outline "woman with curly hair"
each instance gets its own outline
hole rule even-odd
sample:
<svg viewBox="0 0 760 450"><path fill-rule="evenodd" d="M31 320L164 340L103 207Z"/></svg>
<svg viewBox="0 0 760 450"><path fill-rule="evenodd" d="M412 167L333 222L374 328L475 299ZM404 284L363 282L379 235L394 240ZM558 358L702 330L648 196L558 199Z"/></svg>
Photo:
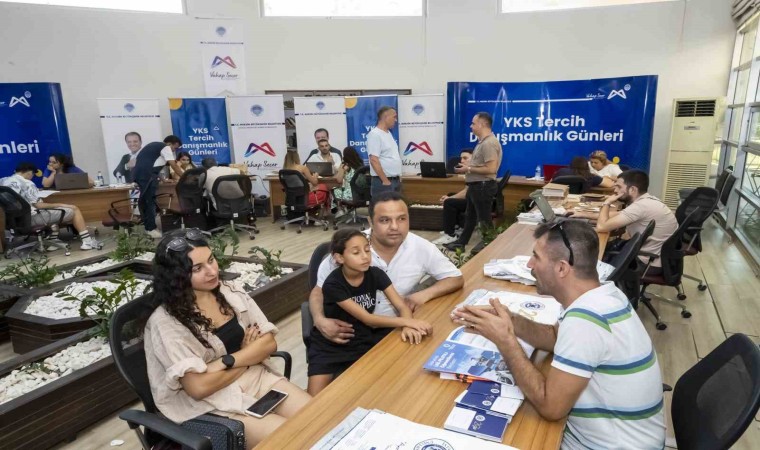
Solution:
<svg viewBox="0 0 760 450"><path fill-rule="evenodd" d="M55 185L55 177L57 173L84 173L84 171L75 165L71 156L60 153L54 153L49 156L48 164L43 174L42 185L47 189ZM90 186L94 186L94 181L90 178L88 178Z"/></svg>
<svg viewBox="0 0 760 450"><path fill-rule="evenodd" d="M144 332L144 344L150 386L157 408L168 418L179 423L206 413L228 416L244 423L247 448L252 448L291 417L309 401L310 396L268 367L265 362L278 346L274 337L278 330L265 316L253 300L238 285L220 281L218 265L201 231L195 228L168 233L158 245L154 262L153 294L157 307L147 320ZM255 418L243 412L272 388L289 394L285 401L263 418Z"/></svg>

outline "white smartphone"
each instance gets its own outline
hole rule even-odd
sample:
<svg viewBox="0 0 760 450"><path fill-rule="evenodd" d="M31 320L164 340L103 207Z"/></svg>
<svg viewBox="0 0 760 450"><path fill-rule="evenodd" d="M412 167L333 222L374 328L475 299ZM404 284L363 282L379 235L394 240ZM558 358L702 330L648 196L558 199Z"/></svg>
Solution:
<svg viewBox="0 0 760 450"><path fill-rule="evenodd" d="M245 411L246 414L257 418L261 418L265 416L278 406L281 402L285 400L288 395L287 393L272 389L259 399Z"/></svg>

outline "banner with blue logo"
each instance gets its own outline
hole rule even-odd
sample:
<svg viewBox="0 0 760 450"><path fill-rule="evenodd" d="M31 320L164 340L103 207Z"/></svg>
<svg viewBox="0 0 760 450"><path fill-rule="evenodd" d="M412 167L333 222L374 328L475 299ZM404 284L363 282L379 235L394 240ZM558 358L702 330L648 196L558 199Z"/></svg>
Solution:
<svg viewBox="0 0 760 450"><path fill-rule="evenodd" d="M430 95L411 95L398 97L398 115L399 143L404 173L413 175L420 172L419 166L421 161L434 162L444 162L444 99L442 94L434 94Z"/></svg>
<svg viewBox="0 0 760 450"><path fill-rule="evenodd" d="M395 95L380 95L376 96L345 97L347 133L348 145L354 147L368 165L369 157L366 151L366 135L377 125L377 111L383 106L391 106L398 111L398 97ZM398 127L394 127L390 132L397 143L399 139L398 132Z"/></svg>
<svg viewBox="0 0 760 450"><path fill-rule="evenodd" d="M231 161L228 126L225 102L225 98L170 98L169 102L173 134L177 135L181 140L183 144L179 150L189 152L193 161L197 166L205 157L213 157L221 164L227 164Z"/></svg>
<svg viewBox="0 0 760 450"><path fill-rule="evenodd" d="M260 95L257 96L231 97L227 99L228 104L235 159L235 163L247 165L250 175L258 175L260 181L268 174L275 173L282 167L287 149L285 126L285 120L282 95ZM264 194L268 191L263 182L256 182L253 187L256 194Z"/></svg>
<svg viewBox="0 0 760 450"><path fill-rule="evenodd" d="M342 151L346 146L346 110L344 97L294 97L294 104L296 125L297 143L300 158L302 162L306 161L311 151L318 148L314 136L316 130L322 128L328 131L330 145Z"/></svg>
<svg viewBox="0 0 760 450"><path fill-rule="evenodd" d="M245 34L244 21L240 19L196 18L196 22L199 28L200 42L200 49L206 96L215 97L246 94L246 80L244 38Z"/></svg>
<svg viewBox="0 0 760 450"><path fill-rule="evenodd" d="M548 164L568 165L573 156L587 156L595 150L604 150L610 159L617 156L623 164L649 171L657 84L658 76L653 75L587 80L543 82L507 83L448 82L447 135L447 157L457 156L462 148L474 147L478 141L469 128L474 115L481 111L489 112L494 119L493 132L502 144L504 155L499 175L511 169L513 175L533 175L537 165Z"/></svg>
<svg viewBox="0 0 760 450"><path fill-rule="evenodd" d="M56 83L0 83L0 168L0 177L11 176L17 164L21 162L30 162L35 164L39 170L45 170L48 158L51 153L60 153L71 155L71 147L60 84ZM40 187L42 179L35 176L34 181Z"/></svg>

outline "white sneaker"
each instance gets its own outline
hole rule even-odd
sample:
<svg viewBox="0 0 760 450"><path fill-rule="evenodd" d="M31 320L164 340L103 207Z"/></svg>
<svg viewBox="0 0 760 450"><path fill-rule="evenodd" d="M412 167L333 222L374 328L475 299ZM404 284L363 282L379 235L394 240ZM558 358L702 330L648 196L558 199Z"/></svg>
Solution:
<svg viewBox="0 0 760 450"><path fill-rule="evenodd" d="M434 244L437 245L442 245L447 244L453 242L457 240L457 238L458 237L445 234L443 236L431 242Z"/></svg>
<svg viewBox="0 0 760 450"><path fill-rule="evenodd" d="M82 243L80 247L80 250L91 250L97 248L97 243L95 242L91 239L87 239L82 242Z"/></svg>
<svg viewBox="0 0 760 450"><path fill-rule="evenodd" d="M153 229L155 230L148 231L147 233L151 238L158 239L162 238L162 233L157 229Z"/></svg>

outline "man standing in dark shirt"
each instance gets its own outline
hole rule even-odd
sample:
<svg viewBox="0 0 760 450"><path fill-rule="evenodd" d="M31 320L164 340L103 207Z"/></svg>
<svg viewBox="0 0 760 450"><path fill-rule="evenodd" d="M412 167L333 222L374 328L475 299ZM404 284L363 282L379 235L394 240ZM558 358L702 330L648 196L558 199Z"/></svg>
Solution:
<svg viewBox="0 0 760 450"><path fill-rule="evenodd" d="M161 238L161 233L157 228L155 217L156 213L155 196L158 188L159 174L162 168L168 163L177 175L181 175L183 171L175 160L174 153L182 144L181 140L175 135L169 135L161 142L153 142L148 144L138 153L133 171L134 179L140 190L140 195L138 204L146 232L153 238Z"/></svg>

